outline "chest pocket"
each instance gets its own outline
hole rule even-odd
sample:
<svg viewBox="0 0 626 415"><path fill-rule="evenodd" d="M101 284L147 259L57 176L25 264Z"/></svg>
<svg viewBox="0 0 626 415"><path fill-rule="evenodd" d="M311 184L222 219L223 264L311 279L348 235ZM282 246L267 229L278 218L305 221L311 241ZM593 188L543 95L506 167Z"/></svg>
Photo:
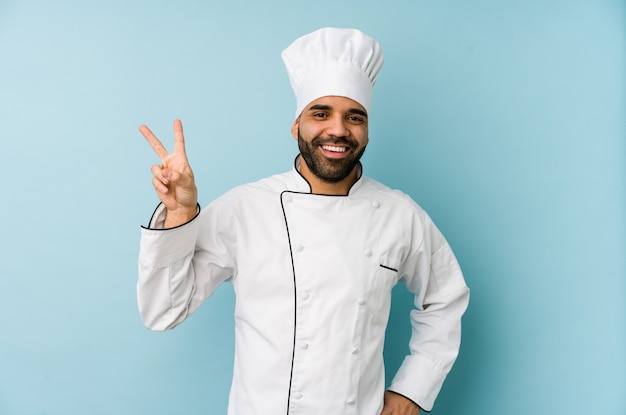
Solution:
<svg viewBox="0 0 626 415"><path fill-rule="evenodd" d="M390 307L391 293L392 289L399 281L398 261L391 260L386 256L380 256L371 260L368 267L368 273L367 284L364 284L363 289L366 291L361 294L367 301L369 308L376 310L386 310Z"/></svg>
<svg viewBox="0 0 626 415"><path fill-rule="evenodd" d="M381 269L387 271L385 274L386 277L395 279L394 284L398 282L399 274L400 260L392 257L388 255L381 255L378 260L378 264Z"/></svg>

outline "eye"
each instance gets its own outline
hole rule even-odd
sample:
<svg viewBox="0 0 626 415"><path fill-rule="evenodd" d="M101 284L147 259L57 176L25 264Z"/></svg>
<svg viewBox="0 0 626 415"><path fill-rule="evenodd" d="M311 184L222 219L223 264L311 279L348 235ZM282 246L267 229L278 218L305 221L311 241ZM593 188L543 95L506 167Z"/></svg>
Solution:
<svg viewBox="0 0 626 415"><path fill-rule="evenodd" d="M314 113L313 112L312 117L319 118L326 118L327 116L327 114L323 112L317 112L319 113Z"/></svg>
<svg viewBox="0 0 626 415"><path fill-rule="evenodd" d="M347 117L348 121L352 122L353 123L357 123L359 124L364 122L365 121L363 117L356 115L351 115Z"/></svg>

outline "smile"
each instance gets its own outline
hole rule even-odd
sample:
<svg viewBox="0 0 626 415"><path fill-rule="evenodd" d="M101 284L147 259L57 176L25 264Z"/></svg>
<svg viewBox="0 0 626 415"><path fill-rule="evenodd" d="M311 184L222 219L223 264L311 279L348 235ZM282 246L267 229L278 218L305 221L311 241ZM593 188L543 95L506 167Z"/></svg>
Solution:
<svg viewBox="0 0 626 415"><path fill-rule="evenodd" d="M345 147L329 145L321 145L322 149L332 152L338 152L342 153L347 151L347 148Z"/></svg>

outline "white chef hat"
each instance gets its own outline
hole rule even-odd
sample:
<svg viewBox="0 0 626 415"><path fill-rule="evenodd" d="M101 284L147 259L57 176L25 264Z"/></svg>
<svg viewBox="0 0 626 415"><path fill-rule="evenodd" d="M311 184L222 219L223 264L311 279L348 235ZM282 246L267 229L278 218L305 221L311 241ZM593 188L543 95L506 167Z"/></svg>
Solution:
<svg viewBox="0 0 626 415"><path fill-rule="evenodd" d="M297 39L281 53L296 99L296 119L308 103L324 96L342 96L352 99L360 104L369 112L372 102L372 90L383 64L383 51L375 39L356 29L323 28Z"/></svg>

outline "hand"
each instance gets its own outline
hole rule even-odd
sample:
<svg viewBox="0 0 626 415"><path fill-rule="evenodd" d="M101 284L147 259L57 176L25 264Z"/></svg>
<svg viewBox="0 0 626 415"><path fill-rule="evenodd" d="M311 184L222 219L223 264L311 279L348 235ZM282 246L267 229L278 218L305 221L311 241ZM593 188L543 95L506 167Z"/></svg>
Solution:
<svg viewBox="0 0 626 415"><path fill-rule="evenodd" d="M384 396L384 405L383 410L380 415L417 415L421 412L419 406L409 399L399 394L389 391L385 391Z"/></svg>
<svg viewBox="0 0 626 415"><path fill-rule="evenodd" d="M165 227L169 228L181 225L195 217L197 210L197 191L193 174L186 155L182 125L181 120L174 120L174 153L169 153L147 126L143 125L138 129L161 159L161 165L153 165L151 170L153 175L152 182L158 196L167 209Z"/></svg>

